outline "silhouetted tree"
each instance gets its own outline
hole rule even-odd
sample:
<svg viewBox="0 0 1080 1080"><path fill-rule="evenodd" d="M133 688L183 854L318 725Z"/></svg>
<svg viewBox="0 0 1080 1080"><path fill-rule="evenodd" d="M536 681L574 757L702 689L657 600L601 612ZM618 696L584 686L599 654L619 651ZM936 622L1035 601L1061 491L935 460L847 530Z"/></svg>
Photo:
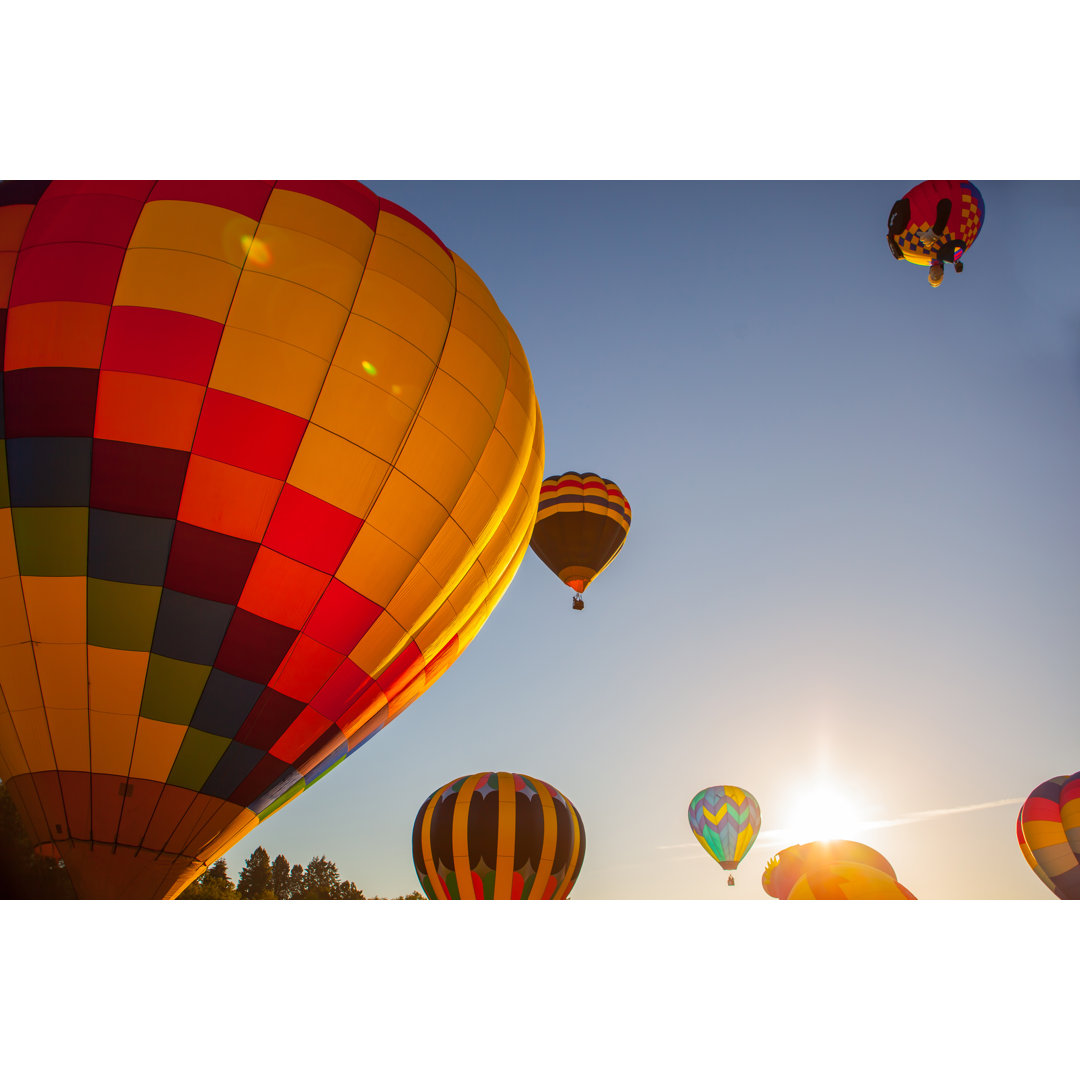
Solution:
<svg viewBox="0 0 1080 1080"><path fill-rule="evenodd" d="M419 890L413 890L411 893L397 897L396 899L409 900L421 900L426 898Z"/></svg>
<svg viewBox="0 0 1080 1080"><path fill-rule="evenodd" d="M0 899L75 899L75 893L69 876L62 862L37 855L26 833L14 802L4 785L0 784Z"/></svg>
<svg viewBox="0 0 1080 1080"><path fill-rule="evenodd" d="M284 855L280 854L275 857L271 867L271 877L272 887L275 897L279 900L291 899L290 863Z"/></svg>
<svg viewBox="0 0 1080 1080"><path fill-rule="evenodd" d="M343 900L365 900L366 898L362 890L355 885L351 880L347 880L340 883L335 896L331 897L332 899Z"/></svg>
<svg viewBox="0 0 1080 1080"><path fill-rule="evenodd" d="M303 887L301 899L310 900L326 900L334 898L340 884L340 877L338 867L324 856L320 855L311 859L304 872Z"/></svg>
<svg viewBox="0 0 1080 1080"><path fill-rule="evenodd" d="M292 865L289 881L289 899L295 900L301 898L304 891L304 869L300 863Z"/></svg>
<svg viewBox="0 0 1080 1080"><path fill-rule="evenodd" d="M245 900L276 899L273 888L271 866L269 855L263 847L259 845L247 860L239 875L236 890L239 898Z"/></svg>

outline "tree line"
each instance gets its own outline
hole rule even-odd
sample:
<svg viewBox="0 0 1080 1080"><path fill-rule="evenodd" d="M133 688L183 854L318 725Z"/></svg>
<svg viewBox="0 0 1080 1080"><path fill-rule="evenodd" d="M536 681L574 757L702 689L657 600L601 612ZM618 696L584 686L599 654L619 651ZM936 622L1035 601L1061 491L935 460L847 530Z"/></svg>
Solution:
<svg viewBox="0 0 1080 1080"><path fill-rule="evenodd" d="M235 885L229 876L226 861L220 858L178 896L183 900L264 899L359 900L368 899L353 881L342 880L337 866L323 855L312 858L306 866L290 863L286 856L279 854L272 861L264 848L260 845L246 861ZM76 899L75 891L63 862L38 855L33 849L13 801L4 786L0 783L0 899ZM422 893L415 891L398 899L423 899Z"/></svg>
<svg viewBox="0 0 1080 1080"><path fill-rule="evenodd" d="M178 896L179 900L367 900L363 890L350 880L342 880L336 864L322 855L313 857L305 867L298 863L292 865L285 855L279 854L271 861L268 852L260 845L246 860L235 885L229 877L226 860L220 859ZM419 890L396 899L423 899Z"/></svg>

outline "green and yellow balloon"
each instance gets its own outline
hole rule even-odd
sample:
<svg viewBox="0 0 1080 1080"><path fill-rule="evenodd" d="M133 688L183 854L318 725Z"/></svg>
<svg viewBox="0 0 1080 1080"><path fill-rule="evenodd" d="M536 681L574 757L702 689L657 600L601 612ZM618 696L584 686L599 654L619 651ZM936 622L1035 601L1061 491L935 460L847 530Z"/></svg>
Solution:
<svg viewBox="0 0 1080 1080"><path fill-rule="evenodd" d="M706 788L696 794L689 804L688 816L691 829L704 849L726 870L733 871L752 846L760 828L761 818L760 807L753 795L739 787L725 785ZM728 885L734 885L733 875L729 874Z"/></svg>

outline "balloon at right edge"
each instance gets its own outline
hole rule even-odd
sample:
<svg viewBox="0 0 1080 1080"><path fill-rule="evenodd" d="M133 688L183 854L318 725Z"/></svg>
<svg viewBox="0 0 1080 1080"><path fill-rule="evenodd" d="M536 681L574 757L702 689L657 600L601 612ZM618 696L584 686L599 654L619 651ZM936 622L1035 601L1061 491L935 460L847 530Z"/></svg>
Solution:
<svg viewBox="0 0 1080 1080"><path fill-rule="evenodd" d="M541 487L537 516L530 543L534 552L560 580L575 592L573 607L579 610L584 606L581 595L595 578L613 561L625 541L631 522L629 502L615 483L594 473L569 472L545 478Z"/></svg>
<svg viewBox="0 0 1080 1080"><path fill-rule="evenodd" d="M1017 838L1023 855L1031 868L1051 891L1061 899L1080 900L1080 771L1069 776L1062 775L1046 781L1033 790L1021 807L1017 822Z"/></svg>

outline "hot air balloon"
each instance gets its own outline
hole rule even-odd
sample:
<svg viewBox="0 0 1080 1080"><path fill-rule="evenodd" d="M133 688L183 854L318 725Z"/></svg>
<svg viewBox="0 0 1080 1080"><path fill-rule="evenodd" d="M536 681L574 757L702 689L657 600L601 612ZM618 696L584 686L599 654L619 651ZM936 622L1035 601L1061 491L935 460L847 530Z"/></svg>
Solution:
<svg viewBox="0 0 1080 1080"><path fill-rule="evenodd" d="M1022 807L1016 822L1016 830L1017 840L1023 856L1028 865L1050 891L1060 899L1068 899L1054 883L1035 859L1024 836L1022 828Z"/></svg>
<svg viewBox="0 0 1080 1080"><path fill-rule="evenodd" d="M754 796L739 787L725 785L706 788L696 794L689 804L688 816L691 829L701 845L725 870L733 871L752 846L760 828L761 818L760 808ZM729 874L728 885L734 885L733 875Z"/></svg>
<svg viewBox="0 0 1080 1080"><path fill-rule="evenodd" d="M413 862L422 887L430 899L535 900L566 899L576 880L585 857L585 836L582 821L571 801L551 785L526 775L508 772L482 772L456 779L433 792L420 807L413 828Z"/></svg>
<svg viewBox="0 0 1080 1080"><path fill-rule="evenodd" d="M1017 828L1017 834L1022 853L1040 878L1059 898L1071 900L1080 899L1080 771L1069 776L1058 776L1041 784L1032 791L1021 807Z"/></svg>
<svg viewBox="0 0 1080 1080"><path fill-rule="evenodd" d="M834 861L817 865L797 880L786 899L791 900L913 900L917 898L890 874L861 862Z"/></svg>
<svg viewBox="0 0 1080 1080"><path fill-rule="evenodd" d="M769 895L779 899L916 899L907 888L897 882L895 872L886 858L868 845L846 840L831 840L791 846L779 852L768 861L762 876L762 886Z"/></svg>
<svg viewBox="0 0 1080 1080"><path fill-rule="evenodd" d="M575 611L584 608L582 594L593 580L611 563L623 545L630 527L631 513L628 501L614 482L592 473L567 472L561 475L545 478L541 488L539 506L530 545L539 558L575 593L572 604Z"/></svg>
<svg viewBox="0 0 1080 1080"><path fill-rule="evenodd" d="M527 360L511 327L476 274L415 216L355 182L54 182L0 183L0 774L40 852L63 858L80 897L172 897L251 829L360 747L446 671L476 634L525 557L543 473L543 430Z"/></svg>
<svg viewBox="0 0 1080 1080"><path fill-rule="evenodd" d="M870 846L858 842L843 840L830 840L790 846L769 858L762 876L762 886L768 895L781 899L786 899L796 881L811 869L834 862L854 862L863 864L878 870L896 879L895 872L886 858Z"/></svg>
<svg viewBox="0 0 1080 1080"><path fill-rule="evenodd" d="M979 190L968 181L932 181L923 182L910 190L894 204L889 216L887 238L890 250L895 259L931 268L929 280L936 288L943 280L943 262L952 262L957 272L963 271L962 257L974 242L985 220L985 205Z"/></svg>

